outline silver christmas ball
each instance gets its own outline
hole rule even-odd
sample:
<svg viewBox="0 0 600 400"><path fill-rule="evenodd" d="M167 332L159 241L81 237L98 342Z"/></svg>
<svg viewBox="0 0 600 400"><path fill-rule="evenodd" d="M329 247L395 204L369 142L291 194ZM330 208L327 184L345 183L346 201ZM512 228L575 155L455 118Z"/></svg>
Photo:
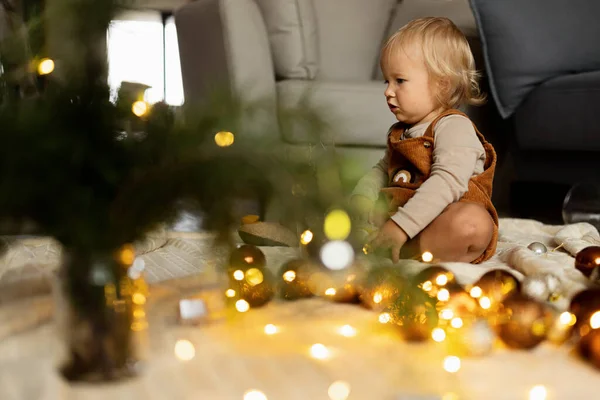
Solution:
<svg viewBox="0 0 600 400"><path fill-rule="evenodd" d="M522 283L522 293L529 297L539 301L548 301L556 296L560 291L560 281L554 274L537 274L525 278Z"/></svg>
<svg viewBox="0 0 600 400"><path fill-rule="evenodd" d="M529 249L535 253L535 254L539 255L547 253L548 249L547 248L543 243L538 242L534 242L528 245L528 249Z"/></svg>

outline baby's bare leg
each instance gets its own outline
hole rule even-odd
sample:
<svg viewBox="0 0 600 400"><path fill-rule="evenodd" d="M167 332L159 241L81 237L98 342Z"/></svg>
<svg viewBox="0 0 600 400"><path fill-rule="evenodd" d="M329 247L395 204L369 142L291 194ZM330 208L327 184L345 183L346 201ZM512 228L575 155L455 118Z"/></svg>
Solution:
<svg viewBox="0 0 600 400"><path fill-rule="evenodd" d="M478 258L487 248L493 236L494 222L488 211L481 204L465 202L460 202L452 204L418 235L406 244L402 255L411 258L419 255L426 251L432 252L434 259L440 261L451 261L470 262Z"/></svg>

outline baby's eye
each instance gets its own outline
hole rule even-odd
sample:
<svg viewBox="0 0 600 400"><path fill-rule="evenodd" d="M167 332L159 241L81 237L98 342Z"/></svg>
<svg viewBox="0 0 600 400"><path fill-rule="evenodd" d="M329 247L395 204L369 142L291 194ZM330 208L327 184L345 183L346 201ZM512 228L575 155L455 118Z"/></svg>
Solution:
<svg viewBox="0 0 600 400"><path fill-rule="evenodd" d="M405 80L400 78L398 78L397 80L396 78L396 82L399 84L403 84L401 83L405 82Z"/></svg>
<svg viewBox="0 0 600 400"><path fill-rule="evenodd" d="M389 83L388 80L383 80L385 81L382 83L387 84Z"/></svg>

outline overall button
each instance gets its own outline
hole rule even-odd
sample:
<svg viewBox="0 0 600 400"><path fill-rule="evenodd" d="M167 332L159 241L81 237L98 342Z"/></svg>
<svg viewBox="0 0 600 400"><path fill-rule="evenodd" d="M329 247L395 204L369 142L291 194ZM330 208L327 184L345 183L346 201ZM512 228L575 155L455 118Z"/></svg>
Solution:
<svg viewBox="0 0 600 400"><path fill-rule="evenodd" d="M427 141L425 143L424 141L424 146L425 148L429 148L431 147L431 143Z"/></svg>

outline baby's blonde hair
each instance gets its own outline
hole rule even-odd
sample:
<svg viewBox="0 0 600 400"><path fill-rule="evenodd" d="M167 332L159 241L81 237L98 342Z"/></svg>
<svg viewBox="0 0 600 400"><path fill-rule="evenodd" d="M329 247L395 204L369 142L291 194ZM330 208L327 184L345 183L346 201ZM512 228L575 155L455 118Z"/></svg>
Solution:
<svg viewBox="0 0 600 400"><path fill-rule="evenodd" d="M478 105L485 102L485 95L481 93L478 81L480 75L475 68L475 62L469 45L465 36L449 18L435 17L428 17L413 20L401 28L390 37L382 49L381 58L381 63L395 51L405 49L409 45L416 45L421 48L424 62L433 81L438 83L447 80L450 84L447 91L435 90L436 96L443 108L455 108L464 104Z"/></svg>

